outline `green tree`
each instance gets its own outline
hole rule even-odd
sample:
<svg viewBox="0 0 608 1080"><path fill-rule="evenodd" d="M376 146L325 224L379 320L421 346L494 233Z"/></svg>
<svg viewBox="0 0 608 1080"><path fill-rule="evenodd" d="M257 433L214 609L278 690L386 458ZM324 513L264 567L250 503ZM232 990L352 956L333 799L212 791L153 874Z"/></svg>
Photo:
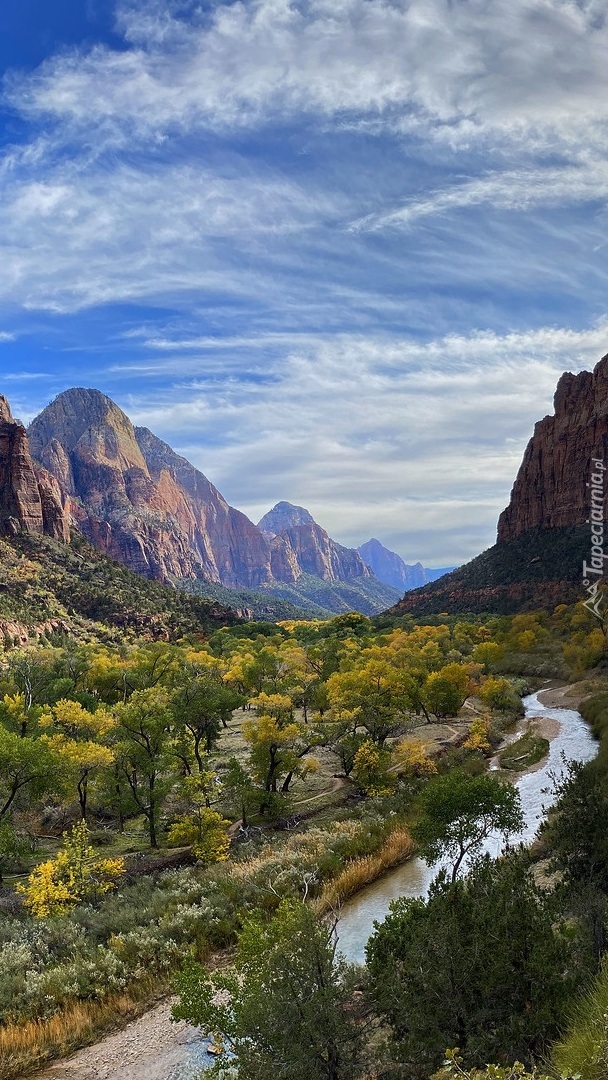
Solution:
<svg viewBox="0 0 608 1080"><path fill-rule="evenodd" d="M490 775L472 776L455 771L434 777L424 787L420 796L421 818L412 831L423 858L430 864L446 858L452 863L451 880L455 880L465 858L479 853L484 842L492 833L504 838L523 829L523 818L518 790Z"/></svg>
<svg viewBox="0 0 608 1080"><path fill-rule="evenodd" d="M459 1045L467 1067L481 1066L490 1060L523 1060L527 1065L540 1057L556 1034L578 986L592 971L592 960L585 936L561 917L553 895L537 887L520 852L512 852L500 860L480 859L466 878L452 882L443 871L433 883L427 900L400 899L392 903L390 914L368 942L367 955L372 995L381 1016L390 1023L393 1035L391 1045L392 1061L400 1063L408 1080L424 1080L442 1061L445 1045Z"/></svg>
<svg viewBox="0 0 608 1080"><path fill-rule="evenodd" d="M151 847L158 847L158 820L161 807L175 779L172 768L175 764L170 738L172 719L169 694L162 688L157 686L134 691L128 701L116 707L117 726L114 730L117 758L128 785L135 808L146 817Z"/></svg>
<svg viewBox="0 0 608 1080"><path fill-rule="evenodd" d="M178 980L179 1004L173 1008L174 1019L184 1019L222 1038L226 1052L222 1063L229 1065L231 1054L241 1080L266 1080L271 1076L288 1080L353 1080L357 1075L361 1036L348 1008L349 997L345 966L335 956L336 946L331 928L318 921L308 906L300 901L283 901L271 922L254 917L245 921L232 970L210 974L198 965L191 965Z"/></svg>
<svg viewBox="0 0 608 1080"><path fill-rule="evenodd" d="M59 760L56 754L42 740L19 736L7 730L0 725L0 821L12 812L17 800L27 795L28 801L35 800L48 792L56 790L60 780Z"/></svg>

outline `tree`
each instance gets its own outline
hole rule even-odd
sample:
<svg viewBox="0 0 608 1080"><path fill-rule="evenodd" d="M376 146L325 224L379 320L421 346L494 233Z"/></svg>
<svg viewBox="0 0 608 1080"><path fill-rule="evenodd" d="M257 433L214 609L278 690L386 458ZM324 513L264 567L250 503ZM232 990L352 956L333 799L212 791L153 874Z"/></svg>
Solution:
<svg viewBox="0 0 608 1080"><path fill-rule="evenodd" d="M221 1038L225 1049L220 1064L236 1064L241 1080L267 1080L269 1075L294 1080L351 1080L359 1074L357 1067L361 1038L349 1008L345 966L336 959L336 944L331 928L318 921L306 903L283 900L270 923L254 917L245 921L232 970L209 973L199 965L190 965L178 980L179 1004L173 1008L173 1019L184 1019Z"/></svg>
<svg viewBox="0 0 608 1080"><path fill-rule="evenodd" d="M389 772L391 760L390 753L378 747L369 740L362 744L355 754L353 769L354 779L365 795L375 797L387 796L395 790L396 777Z"/></svg>
<svg viewBox="0 0 608 1080"><path fill-rule="evenodd" d="M455 880L465 857L479 853L484 842L491 834L497 834L505 840L509 834L520 832L523 827L523 817L518 790L490 775L472 776L455 771L431 779L421 792L420 805L423 815L412 831L424 860L431 864L443 858L452 862L451 881Z"/></svg>
<svg viewBox="0 0 608 1080"><path fill-rule="evenodd" d="M64 845L55 858L39 864L31 873L26 885L18 884L16 889L24 896L26 906L36 918L65 914L84 901L93 902L115 887L125 870L124 859L103 859L96 856L90 841L90 834L84 821L72 829L71 833L64 835Z"/></svg>
<svg viewBox="0 0 608 1080"><path fill-rule="evenodd" d="M424 700L429 711L439 718L457 715L468 695L471 691L471 679L466 667L457 663L452 663L429 675L424 688Z"/></svg>
<svg viewBox="0 0 608 1080"><path fill-rule="evenodd" d="M201 772L206 768L205 761L206 755L212 751L218 739L223 726L227 726L233 710L243 703L242 697L223 683L218 673L209 668L185 679L172 694L171 707L176 733L180 738L181 756L188 772L193 767Z"/></svg>
<svg viewBox="0 0 608 1080"><path fill-rule="evenodd" d="M294 776L303 776L317 767L316 760L307 757L308 753L320 741L307 725L293 720L293 706L289 696L278 694L267 694L263 692L250 702L259 710L256 720L246 721L243 725L243 737L250 747L251 764L254 777L267 793L276 793L282 777L281 791L286 795Z"/></svg>
<svg viewBox="0 0 608 1080"><path fill-rule="evenodd" d="M175 761L170 743L172 717L169 694L159 686L133 692L128 701L116 707L117 726L115 730L117 757L126 780L135 806L147 819L151 847L158 847L157 829L160 809L173 782L170 770Z"/></svg>
<svg viewBox="0 0 608 1080"><path fill-rule="evenodd" d="M568 762L564 775L554 778L554 795L558 797L556 804L542 828L552 856L552 870L559 872L568 886L593 885L599 887L603 893L608 892L608 798L605 769L600 758L585 765L579 762Z"/></svg>
<svg viewBox="0 0 608 1080"><path fill-rule="evenodd" d="M347 670L334 673L327 682L327 692L333 720L339 723L355 719L358 727L364 728L373 742L382 747L388 737L395 734L409 721L410 697L410 679L406 673L381 654L387 651L376 648L367 652L356 665Z"/></svg>
<svg viewBox="0 0 608 1080"><path fill-rule="evenodd" d="M380 1014L391 1026L393 1037L391 1044L392 1061L401 1063L408 1080L422 1080L441 1064L446 1045L459 1045L467 1067L482 1066L489 1060L522 1060L528 1065L543 1054L558 1030L577 987L592 971L592 959L584 934L560 914L554 895L537 887L530 873L526 859L516 851L499 860L479 859L466 878L451 881L445 871L432 883L427 900L402 898L392 903L390 915L376 930L366 949L373 998Z"/></svg>
<svg viewBox="0 0 608 1080"><path fill-rule="evenodd" d="M57 755L41 740L33 739L27 736L21 737L7 730L0 725L0 821L6 817L14 808L16 800L26 794L30 800L57 789L60 779Z"/></svg>
<svg viewBox="0 0 608 1080"><path fill-rule="evenodd" d="M170 845L191 845L193 853L200 864L207 865L227 859L231 841L228 829L230 822L223 818L221 814L207 807L202 800L197 801L195 797L190 812L177 820L168 830L168 841Z"/></svg>

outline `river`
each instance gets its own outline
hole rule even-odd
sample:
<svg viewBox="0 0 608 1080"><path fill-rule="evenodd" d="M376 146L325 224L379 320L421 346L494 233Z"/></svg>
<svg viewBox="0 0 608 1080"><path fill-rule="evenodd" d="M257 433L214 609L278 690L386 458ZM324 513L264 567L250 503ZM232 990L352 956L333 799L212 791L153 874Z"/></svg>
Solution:
<svg viewBox="0 0 608 1080"><path fill-rule="evenodd" d="M549 717L559 725L558 734L551 740L549 752L540 767L521 776L515 784L520 793L525 821L524 831L513 839L529 843L534 838L543 815L543 807L548 807L552 802L550 774L563 772L563 754L568 760L589 761L597 752L597 743L579 712L571 709L548 707L539 702L537 693L523 699L525 715L518 727L517 734L521 734L534 718ZM339 949L349 962L361 964L365 962L365 946L372 931L374 921L382 921L388 913L391 901L401 896L423 897L441 865L429 866L421 859L414 857L360 892L343 907L337 929ZM489 839L485 849L493 854L499 854L500 844L496 839Z"/></svg>
<svg viewBox="0 0 608 1080"><path fill-rule="evenodd" d="M212 1059L206 1052L207 1043L196 1029L183 1024L176 1026L169 1023L169 1007L166 1003L158 1006L120 1032L62 1062L58 1062L39 1076L37 1080L190 1080L212 1065ZM544 706L534 694L523 699L525 715L512 738L526 729L529 721L537 717L548 717L556 723L557 733L551 741L549 753L540 766L520 777L516 784L520 792L525 818L525 830L516 840L532 841L546 807L551 804L550 773L563 771L562 755L571 760L588 761L596 755L597 745L581 715L576 710ZM365 945L373 929L373 921L382 921L388 912L391 900L401 896L417 897L425 895L438 867L428 867L420 858L413 858L361 891L343 907L338 927L339 949L351 963L364 963ZM498 855L499 843L490 841L487 849Z"/></svg>

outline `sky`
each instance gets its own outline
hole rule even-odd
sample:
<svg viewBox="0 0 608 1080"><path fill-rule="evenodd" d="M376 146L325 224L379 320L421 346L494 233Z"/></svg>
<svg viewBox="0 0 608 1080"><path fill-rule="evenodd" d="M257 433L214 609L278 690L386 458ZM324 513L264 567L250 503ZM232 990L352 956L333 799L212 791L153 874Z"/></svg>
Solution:
<svg viewBox="0 0 608 1080"><path fill-rule="evenodd" d="M304 505L342 544L357 545L374 535L408 560L432 566L459 564L490 545L535 421L550 412L559 373L592 367L608 350L608 0L117 0L21 0L0 10L0 387L25 423L62 390L75 385L96 387L202 469L227 499L255 520L281 499Z"/></svg>

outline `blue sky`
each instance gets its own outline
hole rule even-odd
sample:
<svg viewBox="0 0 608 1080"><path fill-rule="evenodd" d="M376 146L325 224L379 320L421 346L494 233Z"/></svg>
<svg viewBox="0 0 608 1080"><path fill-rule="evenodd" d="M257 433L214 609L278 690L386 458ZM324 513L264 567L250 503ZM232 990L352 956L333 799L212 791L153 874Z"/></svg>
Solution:
<svg viewBox="0 0 608 1080"><path fill-rule="evenodd" d="M165 0L23 0L0 19L0 382L16 413L27 421L59 391L73 385L96 386L196 463L230 500L256 520L280 498L304 504L339 541L356 545L374 534L407 558L437 565L463 561L493 542L497 515L505 504L533 423L551 410L554 385L561 371L590 367L608 350L607 271L608 127L608 5L605 0L252 0L242 3Z"/></svg>

